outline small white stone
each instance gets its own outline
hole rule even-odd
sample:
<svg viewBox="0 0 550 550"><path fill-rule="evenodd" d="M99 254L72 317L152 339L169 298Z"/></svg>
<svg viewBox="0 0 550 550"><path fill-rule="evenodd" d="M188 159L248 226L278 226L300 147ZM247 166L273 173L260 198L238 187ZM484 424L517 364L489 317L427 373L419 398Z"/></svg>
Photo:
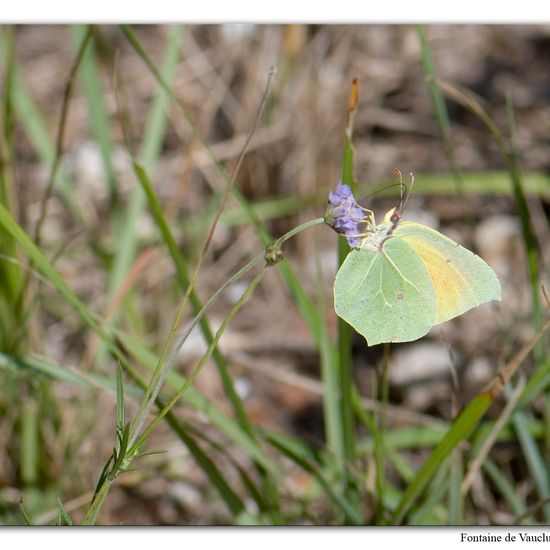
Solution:
<svg viewBox="0 0 550 550"><path fill-rule="evenodd" d="M429 227L438 230L440 225L438 217L434 215L434 214L427 210L407 207L403 216L403 221L408 221L418 223Z"/></svg>
<svg viewBox="0 0 550 550"><path fill-rule="evenodd" d="M472 360L467 369L468 378L468 382L474 386L482 386L488 383L495 371L488 359L485 357L477 357Z"/></svg>
<svg viewBox="0 0 550 550"><path fill-rule="evenodd" d="M237 282L228 288L225 293L225 296L229 303L234 304L239 300L245 291L248 287L248 282Z"/></svg>
<svg viewBox="0 0 550 550"><path fill-rule="evenodd" d="M169 496L175 500L175 501L189 509L197 509L203 502L203 494L193 485L184 481L175 481L170 485Z"/></svg>
<svg viewBox="0 0 550 550"><path fill-rule="evenodd" d="M221 30L222 34L226 41L231 42L237 42L252 35L254 31L254 24L243 24L230 23L221 25Z"/></svg>
<svg viewBox="0 0 550 550"><path fill-rule="evenodd" d="M247 399L251 395L252 391L252 385L251 381L247 378L242 376L237 376L234 381L234 387L236 392L241 399Z"/></svg>
<svg viewBox="0 0 550 550"><path fill-rule="evenodd" d="M398 350L393 353L389 370L389 374L391 382L401 386L429 378L439 378L450 373L452 364L448 349L444 345L434 342L422 342Z"/></svg>
<svg viewBox="0 0 550 550"><path fill-rule="evenodd" d="M505 257L509 257L517 242L521 237L519 223L517 218L511 216L501 215L495 215L484 220L476 226L475 239L478 250L480 254L486 261L495 260L499 260Z"/></svg>

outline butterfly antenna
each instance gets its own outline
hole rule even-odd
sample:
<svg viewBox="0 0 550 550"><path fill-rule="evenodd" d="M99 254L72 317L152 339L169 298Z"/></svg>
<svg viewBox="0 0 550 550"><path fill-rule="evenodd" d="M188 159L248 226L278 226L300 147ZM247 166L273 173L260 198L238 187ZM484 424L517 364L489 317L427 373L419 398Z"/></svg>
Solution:
<svg viewBox="0 0 550 550"><path fill-rule="evenodd" d="M414 173L410 172L409 174L411 179L410 185L407 190L404 202L402 206L402 212L405 209L411 194L412 190L415 180Z"/></svg>
<svg viewBox="0 0 550 550"><path fill-rule="evenodd" d="M387 237L391 236L395 230L401 218L402 214L408 195L406 187L403 183L403 179L402 174L398 167L394 169L394 174L398 177L399 181L401 195L399 204L394 210L390 218L391 226L387 233Z"/></svg>
<svg viewBox="0 0 550 550"><path fill-rule="evenodd" d="M402 173L399 168L395 168L394 170L394 174L398 179L398 183L400 187L400 199L399 204L396 210L401 215L404 206L403 202L404 196L404 187L406 190L406 186L403 183L403 178Z"/></svg>
<svg viewBox="0 0 550 550"><path fill-rule="evenodd" d="M409 187L403 183L403 177L401 172L397 167L394 170L395 175L399 178L399 182L401 193L400 201L398 207L395 208L395 210L390 219L392 222L392 230L394 229L402 215L408 203L411 194L415 179L414 178L414 174L410 172L411 182Z"/></svg>
<svg viewBox="0 0 550 550"><path fill-rule="evenodd" d="M390 218L391 225L387 232L385 237L382 242L381 245L392 236L400 221L404 210L408 202L414 182L414 175L410 172L411 180L411 184L408 188L403 182L403 177L401 171L397 168L394 169L394 174L398 177L401 193L400 201L398 207L395 208Z"/></svg>

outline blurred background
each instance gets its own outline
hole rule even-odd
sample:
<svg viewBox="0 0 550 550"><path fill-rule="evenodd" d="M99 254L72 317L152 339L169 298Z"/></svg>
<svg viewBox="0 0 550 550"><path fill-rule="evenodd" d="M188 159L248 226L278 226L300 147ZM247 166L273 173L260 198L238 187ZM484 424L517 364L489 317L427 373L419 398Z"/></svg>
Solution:
<svg viewBox="0 0 550 550"><path fill-rule="evenodd" d="M237 177L236 186L274 237L324 213L328 192L339 182L351 84L357 78L360 95L354 121L355 176L363 205L372 209L379 220L398 198L393 169L416 175L406 217L437 228L482 256L497 272L503 288L503 302L489 303L435 329L420 341L391 348L389 427L432 426L450 419L534 333L532 293L518 209L503 154L484 125L462 102L446 99L449 127L446 140L433 104L420 37L413 25L220 25L200 26L136 26L132 30L187 112L186 116L163 91L151 71L117 26L97 26L75 74L71 74L86 27L28 25L0 29L0 93L2 97L2 200L90 309L127 333L144 348L159 354L170 330L182 292L175 280L175 271L133 171L129 151L144 165L180 248L191 267L195 265L226 184L206 148L231 174L255 120L271 67L275 68L266 104ZM53 521L58 496L78 522L114 443L115 396L112 390L115 362L53 287L40 279L26 257L2 235L2 263L0 397L0 524L20 523L18 505L21 495L37 523ZM529 213L540 251L540 281L544 281L549 251L550 26L431 25L424 28L438 78L471 93L518 153ZM325 438L318 348L280 272L273 268L225 333L220 346L253 425L299 438L315 449L323 449ZM233 520L186 447L162 424L147 445L167 452L142 459L139 468L118 478L102 511L101 524L227 524ZM195 288L203 302L264 245L237 201L230 197ZM328 335L334 339L338 322L332 307L332 282L337 269L337 234L320 225L286 243L286 258L313 299L324 293ZM311 478L291 462L280 459L285 475L283 490L289 523L338 523L330 505L311 488ZM241 483L233 461L246 469L251 459L195 406L184 403L176 409L178 417L211 440L210 455L231 482ZM492 448L492 459L527 505L537 501L527 461L514 437ZM518 514L484 477L474 484L465 516L473 523L512 523ZM379 369L383 351L354 338L354 378L368 407L374 371ZM195 388L229 417L232 413L216 368L209 363L196 380ZM550 458L547 423L550 401L542 394L530 403L542 457ZM198 330L180 351L176 370L188 374L207 348ZM246 286L239 283L222 297L208 318L216 329ZM413 442L402 451L416 468L426 458L429 444ZM59 167L49 190L62 119L65 125ZM17 298L22 280L32 287L25 300ZM137 400L130 392L126 406L135 408ZM295 504L306 498L308 513ZM525 366L527 375L537 367L533 361ZM364 452L365 472L372 459Z"/></svg>

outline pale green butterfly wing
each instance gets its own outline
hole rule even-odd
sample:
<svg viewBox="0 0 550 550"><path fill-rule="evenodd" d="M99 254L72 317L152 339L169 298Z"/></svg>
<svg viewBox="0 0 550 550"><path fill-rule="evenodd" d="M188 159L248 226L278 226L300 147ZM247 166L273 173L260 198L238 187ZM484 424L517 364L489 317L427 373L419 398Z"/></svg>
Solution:
<svg viewBox="0 0 550 550"><path fill-rule="evenodd" d="M492 269L481 258L452 240L433 229L413 222L401 222L395 231L392 240L404 240L425 264L433 283L436 301L436 313L434 325L453 318L487 301L501 299L501 288L497 277Z"/></svg>
<svg viewBox="0 0 550 550"><path fill-rule="evenodd" d="M374 250L367 248L355 249L350 252L337 274L334 286L334 301L336 313L365 337L369 345L387 342L403 342L415 340L426 334L434 324L436 316L436 301L434 287L429 273L423 261L404 239L391 237L383 245L383 250Z"/></svg>

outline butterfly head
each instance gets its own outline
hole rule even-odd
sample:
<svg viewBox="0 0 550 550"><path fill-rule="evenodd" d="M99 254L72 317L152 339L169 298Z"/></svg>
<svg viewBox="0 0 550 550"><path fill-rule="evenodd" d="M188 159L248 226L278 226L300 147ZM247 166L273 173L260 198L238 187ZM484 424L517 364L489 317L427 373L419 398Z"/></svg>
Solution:
<svg viewBox="0 0 550 550"><path fill-rule="evenodd" d="M387 212L386 213L384 217L384 224L391 226L394 224L398 223L401 218L401 215L398 208L397 207L393 207Z"/></svg>

